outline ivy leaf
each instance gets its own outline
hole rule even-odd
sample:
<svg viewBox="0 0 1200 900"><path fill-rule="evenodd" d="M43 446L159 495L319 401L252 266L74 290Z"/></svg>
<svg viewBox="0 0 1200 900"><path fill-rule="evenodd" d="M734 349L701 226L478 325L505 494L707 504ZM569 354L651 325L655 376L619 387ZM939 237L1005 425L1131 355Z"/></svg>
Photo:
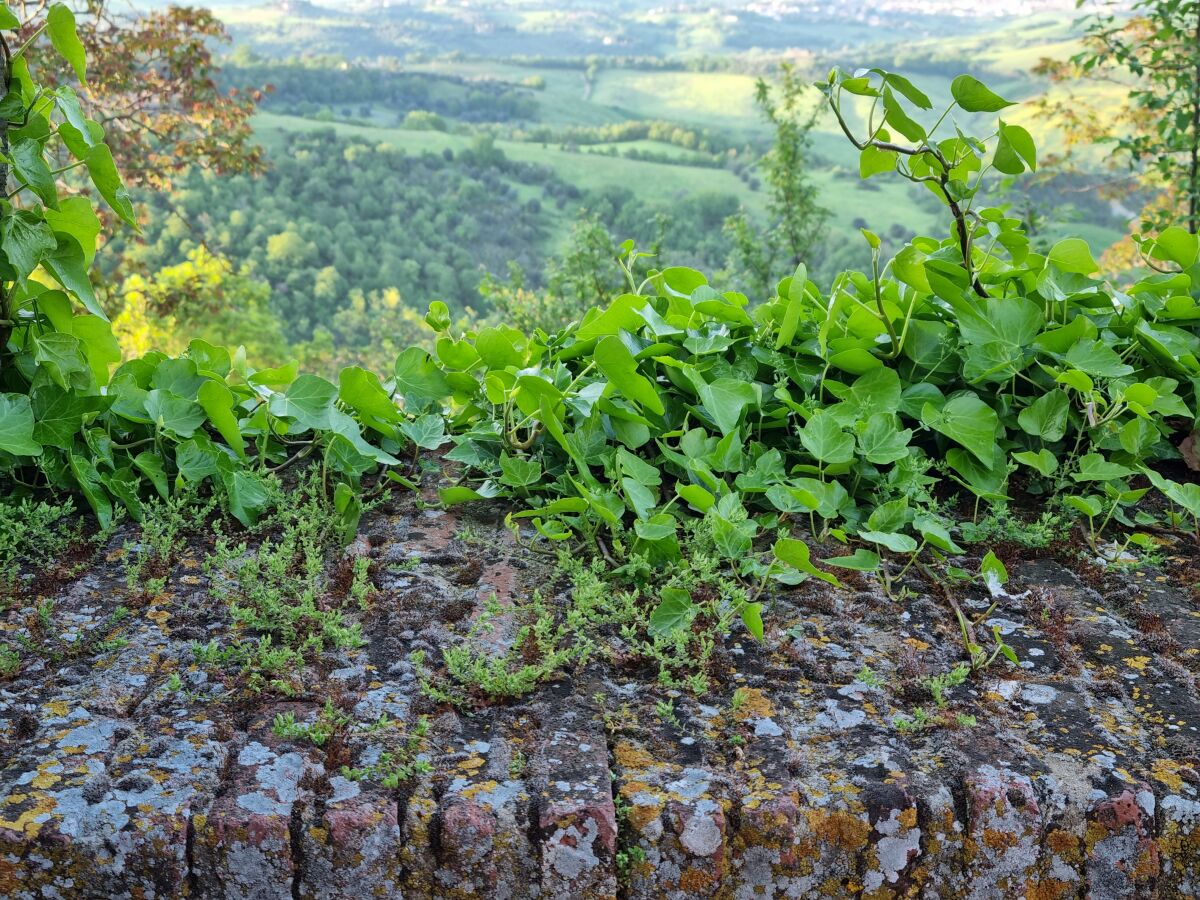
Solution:
<svg viewBox="0 0 1200 900"><path fill-rule="evenodd" d="M1071 478L1077 482L1094 481L1109 482L1136 474L1135 470L1108 461L1099 453L1089 453L1079 459L1079 471L1072 473Z"/></svg>
<svg viewBox="0 0 1200 900"><path fill-rule="evenodd" d="M262 480L252 473L239 469L228 474L224 479L224 484L229 511L246 528L252 527L269 504L269 495Z"/></svg>
<svg viewBox="0 0 1200 900"><path fill-rule="evenodd" d="M882 546L896 553L911 553L917 549L918 545L915 539L908 535L898 533L874 531L859 531L858 536L862 539Z"/></svg>
<svg viewBox="0 0 1200 900"><path fill-rule="evenodd" d="M755 403L757 399L757 392L753 385L747 382L729 378L719 378L710 384L700 381L697 387L702 405L724 435L729 435L736 431L746 408Z"/></svg>
<svg viewBox="0 0 1200 900"><path fill-rule="evenodd" d="M649 630L653 635L664 636L680 631L689 626L696 613L690 594L681 588L668 587L661 589L659 603L651 615L649 622Z"/></svg>
<svg viewBox="0 0 1200 900"><path fill-rule="evenodd" d="M711 522L713 539L723 559L739 560L747 555L752 547L753 539L757 531L757 526L753 520L745 519L737 522L717 513L715 509L711 514Z"/></svg>
<svg viewBox="0 0 1200 900"><path fill-rule="evenodd" d="M39 456L43 448L34 438L35 421L29 397L23 394L9 393L0 393L0 450L19 456Z"/></svg>
<svg viewBox="0 0 1200 900"><path fill-rule="evenodd" d="M873 531L898 531L912 521L914 514L909 505L907 497L900 498L880 505L873 510L867 520L866 527Z"/></svg>
<svg viewBox="0 0 1200 900"><path fill-rule="evenodd" d="M399 423L404 419L392 399L384 389L377 375L357 366L348 366L339 372L339 396L341 400L359 413L389 422Z"/></svg>
<svg viewBox="0 0 1200 900"><path fill-rule="evenodd" d="M823 561L824 565L859 571L871 572L878 570L880 563L879 555L864 548L857 548L854 553L847 556L827 558Z"/></svg>
<svg viewBox="0 0 1200 900"><path fill-rule="evenodd" d="M43 257L42 263L60 284L80 300L92 315L107 322L107 317L96 297L87 270L87 262L83 249L75 237L66 233L55 233L54 237L56 245L52 252Z"/></svg>
<svg viewBox="0 0 1200 900"><path fill-rule="evenodd" d="M500 465L502 473L500 480L503 483L516 488L524 488L537 484L541 477L542 471L540 464L535 460L511 456L503 452L500 457Z"/></svg>
<svg viewBox="0 0 1200 900"><path fill-rule="evenodd" d="M406 436L418 447L429 450L436 450L449 439L445 432L445 421L441 415L431 413L423 415L411 422L403 422L400 426L400 431Z"/></svg>
<svg viewBox="0 0 1200 900"><path fill-rule="evenodd" d="M356 479L375 467L375 462L370 456L365 454L345 434L335 433L328 438L324 455L325 465L333 470Z"/></svg>
<svg viewBox="0 0 1200 900"><path fill-rule="evenodd" d="M106 528L111 523L113 514L112 504L93 461L71 452L68 456L69 468L81 492L88 502L102 527Z"/></svg>
<svg viewBox="0 0 1200 900"><path fill-rule="evenodd" d="M13 143L9 151L14 173L48 208L57 209L58 199L55 180L44 158L42 142L29 138L22 138Z"/></svg>
<svg viewBox="0 0 1200 900"><path fill-rule="evenodd" d="M152 452L144 451L136 455L133 459L134 466L142 472L151 482L159 496L164 499L169 498L169 488L167 476L161 458Z"/></svg>
<svg viewBox="0 0 1200 900"><path fill-rule="evenodd" d="M860 178L867 179L874 175L895 170L898 157L897 151L884 150L868 144L861 151L859 163L860 171Z"/></svg>
<svg viewBox="0 0 1200 900"><path fill-rule="evenodd" d="M64 390L68 390L75 384L77 375L90 376L90 369L82 351L82 344L75 336L59 332L44 333L33 337L34 361L45 367L51 378Z"/></svg>
<svg viewBox="0 0 1200 900"><path fill-rule="evenodd" d="M803 541L787 538L779 538L772 547L775 558L781 562L799 571L835 586L840 586L839 580L831 574L817 569L811 560L811 555L808 545Z"/></svg>
<svg viewBox="0 0 1200 900"><path fill-rule="evenodd" d="M950 399L940 410L931 403L925 403L921 412L921 420L923 424L941 433L965 447L985 466L990 467L994 462L995 436L999 421L994 410L973 394L961 394Z"/></svg>
<svg viewBox="0 0 1200 900"><path fill-rule="evenodd" d="M86 83L86 55L84 47L77 35L75 17L73 11L63 3L55 3L49 10L46 24L51 43L61 56L72 66L80 83Z"/></svg>
<svg viewBox="0 0 1200 900"><path fill-rule="evenodd" d="M926 135L925 129L908 115L890 89L885 87L882 96L886 120L889 125L910 141L919 142L925 139Z"/></svg>
<svg viewBox="0 0 1200 900"><path fill-rule="evenodd" d="M318 376L305 373L298 377L283 394L275 394L270 400L270 411L274 415L294 420L294 429L298 432L313 430L327 430L331 428L331 416L338 390L333 384Z"/></svg>
<svg viewBox="0 0 1200 900"><path fill-rule="evenodd" d="M1064 437L1068 425L1069 399L1066 393L1060 389L1055 389L1040 396L1018 413L1018 423L1024 432L1038 437L1047 442L1056 442Z"/></svg>
<svg viewBox="0 0 1200 900"><path fill-rule="evenodd" d="M175 463L179 479L195 484L209 477L219 475L219 470L215 447L204 433L198 433L195 437L178 445L175 455Z"/></svg>
<svg viewBox="0 0 1200 900"><path fill-rule="evenodd" d="M29 396L35 420L34 437L42 446L53 446L65 450L71 450L83 423L83 417L88 408L86 400L74 391L65 390L55 384L48 383L34 389Z"/></svg>
<svg viewBox="0 0 1200 900"><path fill-rule="evenodd" d="M1123 361L1121 357L1109 346L1097 340L1080 340L1073 345L1064 356L1064 360L1075 368L1093 377L1110 378L1118 378L1134 373L1134 368Z"/></svg>
<svg viewBox="0 0 1200 900"><path fill-rule="evenodd" d="M895 462L909 455L909 443L913 433L911 429L900 429L897 416L886 413L876 413L868 419L863 430L858 436L859 449L867 460L878 465Z"/></svg>
<svg viewBox="0 0 1200 900"><path fill-rule="evenodd" d="M136 232L140 233L133 204L117 169L110 150L105 144L99 143L86 153L84 159L93 183L111 209ZM60 133L68 129L76 131L69 123L61 123Z"/></svg>
<svg viewBox="0 0 1200 900"><path fill-rule="evenodd" d="M227 386L215 380L207 380L198 390L197 401L204 410L213 426L235 453L241 458L245 459L245 444L238 421L234 412L235 398Z"/></svg>
<svg viewBox="0 0 1200 900"><path fill-rule="evenodd" d="M761 642L764 636L764 626L761 613L762 604L758 602L743 604L740 614L743 624L755 639Z"/></svg>
<svg viewBox="0 0 1200 900"><path fill-rule="evenodd" d="M994 156L993 164L997 170L1003 173L1013 175L1021 174L1027 166L1032 171L1036 171L1036 146L1030 133L1021 126L1008 124L1000 120L999 125L999 137Z"/></svg>
<svg viewBox="0 0 1200 900"><path fill-rule="evenodd" d="M961 108L969 112L995 112L1015 104L1002 98L993 92L977 79L967 74L963 74L956 77L951 84L951 95Z"/></svg>
<svg viewBox="0 0 1200 900"><path fill-rule="evenodd" d="M398 356L394 369L397 391L404 397L407 410L417 411L448 396L451 392L450 386L442 372L423 348L413 346L407 349Z"/></svg>
<svg viewBox="0 0 1200 900"><path fill-rule="evenodd" d="M1043 448L1037 452L1028 451L1014 452L1012 455L1015 460L1032 468L1045 477L1051 476L1057 469L1059 465L1058 460L1052 452L1047 449Z"/></svg>
<svg viewBox="0 0 1200 900"><path fill-rule="evenodd" d="M16 271L19 279L24 279L35 269L45 255L57 248L57 242L48 225L29 210L18 210L14 213L4 217L3 231L0 243L5 255Z"/></svg>
<svg viewBox="0 0 1200 900"><path fill-rule="evenodd" d="M947 553L961 554L964 550L955 543L946 527L940 522L929 516L918 516L914 522L914 526L925 542L931 546Z"/></svg>
<svg viewBox="0 0 1200 900"><path fill-rule="evenodd" d="M608 380L611 386L640 407L661 416L665 411L657 390L649 380L638 372L638 363L617 335L611 335L601 339L595 348L594 357L597 366Z"/></svg>
<svg viewBox="0 0 1200 900"><path fill-rule="evenodd" d="M205 419L205 412L198 403L162 389L153 389L146 394L145 409L156 428L164 430L181 439L190 438Z"/></svg>
<svg viewBox="0 0 1200 900"><path fill-rule="evenodd" d="M1047 261L1063 271L1083 275L1088 275L1099 268L1091 253L1087 242L1079 238L1067 238L1056 243L1047 256Z"/></svg>
<svg viewBox="0 0 1200 900"><path fill-rule="evenodd" d="M815 412L799 431L800 441L810 454L826 465L837 465L849 462L854 458L854 438L845 432L832 414L822 409Z"/></svg>

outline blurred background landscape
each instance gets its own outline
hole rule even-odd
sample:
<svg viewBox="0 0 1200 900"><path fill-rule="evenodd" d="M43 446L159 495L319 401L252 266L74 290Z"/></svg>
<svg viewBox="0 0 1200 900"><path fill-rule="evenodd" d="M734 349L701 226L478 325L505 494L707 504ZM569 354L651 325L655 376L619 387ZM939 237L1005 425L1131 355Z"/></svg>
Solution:
<svg viewBox="0 0 1200 900"><path fill-rule="evenodd" d="M719 287L762 299L793 264L770 248L781 199L767 163L784 124L799 128L803 173L819 216L803 261L822 284L841 268L868 266L869 249L857 230L868 223L893 253L916 233L937 233L941 203L931 192L897 178L861 179L857 156L811 89L789 95L776 90L783 64L802 85L823 77L832 68L886 67L910 78L944 107L953 76L968 71L1009 99L1022 101L1005 118L1032 131L1044 163L1033 177L988 182L993 197L1026 221L1038 246L1071 234L1087 238L1097 253L1121 242L1149 195L1111 166L1103 146L1076 153L1061 128L1064 115L1101 114L1127 90L1118 83L1049 77L1043 60L1064 61L1080 48L1073 1L881 0L852 4L798 0L614 0L454 0L450 2L214 2L210 4L229 40L210 43L219 92L234 91L262 157L184 167L163 177L145 178L134 196L144 218L143 235L120 232L98 259L124 351L181 350L185 335L238 346L266 365L293 358L319 372L353 361L388 366L398 347L425 337L422 317L429 302L442 299L466 323L501 312L516 325L555 324L619 293L625 282L612 258L627 238L665 264L698 267ZM137 3L137 11L164 13L165 4ZM208 127L215 142L227 124L218 118Z"/></svg>

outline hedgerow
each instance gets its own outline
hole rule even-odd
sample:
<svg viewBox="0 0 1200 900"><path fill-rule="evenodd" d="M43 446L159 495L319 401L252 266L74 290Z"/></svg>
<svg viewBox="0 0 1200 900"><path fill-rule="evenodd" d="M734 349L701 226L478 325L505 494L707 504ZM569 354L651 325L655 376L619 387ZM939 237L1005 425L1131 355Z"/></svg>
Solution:
<svg viewBox="0 0 1200 900"><path fill-rule="evenodd" d="M757 587L740 593L736 612L755 635L763 631L758 599L770 581L837 580L832 570L875 570L890 591L904 572L961 553L961 518L1023 498L1061 502L1088 522L1084 532L1096 553L1113 525L1139 543L1139 527L1194 530L1200 517L1200 486L1167 478L1179 439L1194 429L1200 358L1198 237L1177 226L1137 239L1147 273L1127 285L1104 280L1085 241L1071 238L1035 253L1017 218L978 203L990 173L1014 176L1038 164L1029 132L1002 120L982 139L950 126L955 109L979 118L1012 105L967 74L953 80L953 101L928 128L919 121L934 104L906 78L881 70L832 74L820 87L857 153L863 178L892 174L928 187L946 207L948 234L916 237L889 260L870 231L871 272L843 271L825 291L799 266L761 303L713 285L697 270L666 266L637 281L643 255L626 243L620 259L629 291L563 329L528 333L502 325L455 331L445 304L433 303L425 320L437 334L435 352L409 347L385 377L352 365L333 382L290 366L256 370L244 355L197 340L178 358L155 352L124 362L87 277L99 226L87 195L60 196L60 173L81 166L115 217L137 227L98 124L85 118L71 88L38 89L17 48L3 108L15 191L0 213L3 291L0 338L0 471L14 486L82 495L103 525L120 509L140 520L144 504L184 489L212 492L232 517L249 527L266 511L277 473L304 460L318 467L349 536L357 522L364 479L402 486L416 453L441 449L463 469L460 482L441 491L444 504L505 497L546 542L580 541L606 556L618 542L643 566L669 566L689 551L684 536L701 535L733 577ZM55 5L49 15L49 36L83 81L86 73L68 10ZM665 634L689 621L692 597L675 588L660 597L653 628ZM857 132L842 102L848 94L866 114ZM994 558L978 577L998 579ZM0 26L18 24L5 9ZM1140 502L1153 489L1162 502Z"/></svg>

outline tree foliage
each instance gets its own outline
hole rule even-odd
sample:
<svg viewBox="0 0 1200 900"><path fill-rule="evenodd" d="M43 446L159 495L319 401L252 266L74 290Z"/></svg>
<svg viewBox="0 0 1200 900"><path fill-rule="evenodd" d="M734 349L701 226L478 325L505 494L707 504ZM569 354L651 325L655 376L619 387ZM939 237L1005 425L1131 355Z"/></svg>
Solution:
<svg viewBox="0 0 1200 900"><path fill-rule="evenodd" d="M813 253L821 241L830 212L819 203L819 191L810 174L811 132L821 108L810 103L812 91L793 64L782 64L778 84L773 86L760 77L756 84L755 101L775 132L772 146L759 162L769 191L767 203L770 220L765 229L756 228L744 212L728 218L723 229L731 240L733 260L751 290L761 295L769 291L769 272L779 266L791 268L806 260L812 262Z"/></svg>
<svg viewBox="0 0 1200 900"><path fill-rule="evenodd" d="M34 39L24 54L43 73L46 86L78 86L83 109L104 128L106 142L129 184L165 187L174 175L197 165L228 173L261 170L262 152L254 141L250 123L257 92L230 93L217 85L212 45L228 39L223 25L209 10L175 5L141 14L123 10L107 0L77 0L47 8L45 0L20 0L10 5L21 25L14 29L16 45ZM81 87L76 70L40 64L55 52L51 15L54 8L71 12L81 52L91 61L87 84Z"/></svg>
<svg viewBox="0 0 1200 900"><path fill-rule="evenodd" d="M1058 84L1074 88L1080 81L1114 84L1121 97L1119 103L1090 104L1072 89L1063 100L1043 100L1043 108L1057 117L1066 130L1069 145L1077 147L1105 143L1116 149L1113 159L1129 166L1136 179L1134 184L1150 188L1159 199L1144 212L1144 227L1151 230L1167 226L1180 216L1192 234L1200 230L1200 2L1196 0L1136 0L1129 16L1123 6L1103 2L1086 20L1082 50L1066 60L1043 60L1037 69Z"/></svg>

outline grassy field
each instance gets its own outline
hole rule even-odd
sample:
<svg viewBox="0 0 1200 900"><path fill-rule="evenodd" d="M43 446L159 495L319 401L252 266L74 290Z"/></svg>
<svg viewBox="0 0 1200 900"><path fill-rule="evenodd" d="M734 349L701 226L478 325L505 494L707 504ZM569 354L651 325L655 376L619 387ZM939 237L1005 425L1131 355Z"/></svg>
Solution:
<svg viewBox="0 0 1200 900"><path fill-rule="evenodd" d="M647 201L667 208L673 200L704 193L733 194L751 213L765 214L765 193L753 190L728 170L643 161L584 152L566 151L554 145L498 140L495 145L512 159L547 166L564 179L584 190L623 186L635 190ZM858 177L856 158L841 140L845 165L813 173L824 205L834 213L830 225L844 236L857 233L856 220L870 221L874 230L885 232L896 225L912 232L932 227L934 215L914 202L913 189L904 182L880 178L864 186ZM408 153L459 151L469 148L475 139L465 135L338 123L318 123L300 117L261 113L255 119L255 131L268 150L279 150L282 132L329 127L342 134L387 144ZM625 145L660 149L665 145L639 140Z"/></svg>
<svg viewBox="0 0 1200 900"><path fill-rule="evenodd" d="M539 86L528 90L539 108L535 122L517 124L558 128L602 125L633 120L663 119L742 144L765 148L772 132L754 103L756 76L737 72L691 72L601 65L588 81L582 57L576 66L537 66L477 55L406 62L408 71ZM813 70L835 63L848 66L880 64L908 76L932 97L936 111L916 115L928 124L949 101L951 79L961 71L973 72L1006 98L1025 102L1043 94L1048 86L1030 71L1043 57L1066 58L1079 47L1070 19L1060 15L1040 15L984 31L967 29L908 41L846 42L853 50L827 50ZM689 165L700 154L674 145L642 140L568 148L560 145L498 140L496 146L512 159L549 167L561 178L584 190L622 187L634 190L647 202L666 209L681 198L707 193L730 194L754 215L766 214L766 195L727 170ZM875 232L941 232L942 216L920 189L893 177L878 176L865 185L858 178L858 156L827 111L819 117L812 133L814 172L822 203L830 210L834 242L858 241L858 226L867 222ZM465 134L399 128L396 112L380 109L371 124L321 123L298 117L264 112L256 118L256 130L267 147L278 147L281 132L323 127L391 145L409 154L467 149L475 138ZM662 56L677 56L692 52L728 52L743 24L725 25L708 10L691 9L688 28L676 32L679 45L658 48ZM504 23L526 33L558 34L573 24L594 37L601 33L588 12L560 12L533 2L527 8L513 7ZM1064 151L1063 138L1032 103L1024 102L1004 112L1004 120L1024 125L1033 133L1043 156ZM1118 229L1066 214L1046 227L1049 234L1086 236L1099 250L1121 236ZM637 12L630 28L656 28L684 13L665 8ZM949 137L955 124L982 135L994 120L955 112L940 131ZM846 114L853 128L861 134L872 106L865 98L847 97ZM1121 90L1117 85L1088 87L1087 98L1102 104L1115 103ZM247 11L239 23L279 26L278 17ZM571 211L546 208L552 229L566 229ZM659 153L679 162L632 160L623 155L633 151ZM548 38L547 51L569 52ZM1051 98L1067 96L1064 88L1050 87ZM1099 166L1103 157L1097 152L1089 163ZM273 32L267 26L259 36L268 39ZM814 90L812 104L823 103Z"/></svg>

